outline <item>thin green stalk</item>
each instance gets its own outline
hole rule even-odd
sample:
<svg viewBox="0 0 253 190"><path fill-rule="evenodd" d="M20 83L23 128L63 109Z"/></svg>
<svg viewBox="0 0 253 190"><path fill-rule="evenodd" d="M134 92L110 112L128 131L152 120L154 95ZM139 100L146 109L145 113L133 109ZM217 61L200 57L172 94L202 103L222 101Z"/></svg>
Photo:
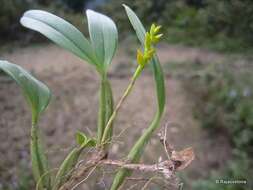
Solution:
<svg viewBox="0 0 253 190"><path fill-rule="evenodd" d="M102 139L102 144L106 145L104 144L108 143L106 140L110 132L110 130L112 126L112 124L117 115L118 112L121 106L131 91L134 85L136 80L140 74L143 69L143 67L139 65L136 70L128 86L124 92L124 93L120 99L109 120L106 125Z"/></svg>
<svg viewBox="0 0 253 190"><path fill-rule="evenodd" d="M152 64L154 77L156 86L157 102L157 111L151 124L141 136L130 151L127 157L129 162L138 162L147 142L148 142L154 130L159 126L162 115L164 111L165 103L165 90L163 73L157 56L152 57ZM128 6L124 5L127 15L133 27L136 32L137 36L141 43L144 49L150 46L149 42L153 40L156 41L161 38L161 34L156 34L161 27L157 26L151 26L149 34L147 33L144 27L138 17ZM124 181L126 176L131 174L130 170L121 169L116 175L114 179L110 190L117 190L121 186ZM141 63L144 57L141 52L137 56L137 60ZM156 36L149 37L153 35L152 34Z"/></svg>
<svg viewBox="0 0 253 190"><path fill-rule="evenodd" d="M159 115L157 113L154 119L149 127L142 135L135 144L130 151L127 157L127 161L130 163L134 163L138 162L141 156L145 146L156 128L159 127L160 119ZM126 169L120 169L119 171L114 178L113 182L111 186L110 190L116 190L121 186L124 181L125 177L131 175L132 172L130 170Z"/></svg>
<svg viewBox="0 0 253 190"><path fill-rule="evenodd" d="M162 115L164 111L165 99L164 82L163 75L161 67L157 58L154 58L152 61L153 70L155 78L157 94L158 105L158 109L151 124L139 138L132 148L131 149L127 157L127 161L131 163L138 162L146 145L154 131L160 126L160 122ZM123 184L125 177L131 175L131 171L130 171L126 169L120 169L119 171L114 178L112 185L110 189L111 190L116 190Z"/></svg>

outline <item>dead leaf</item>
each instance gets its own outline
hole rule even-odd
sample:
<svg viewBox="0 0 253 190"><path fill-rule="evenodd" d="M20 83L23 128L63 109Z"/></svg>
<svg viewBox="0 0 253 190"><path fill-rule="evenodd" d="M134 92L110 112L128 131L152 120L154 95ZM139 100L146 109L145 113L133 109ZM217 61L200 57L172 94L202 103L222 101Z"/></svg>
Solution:
<svg viewBox="0 0 253 190"><path fill-rule="evenodd" d="M192 161L194 160L195 156L194 152L192 147L188 147L190 148L187 148L181 151L172 151L171 159L174 163L175 167L175 170L179 171L184 169L188 166L189 166Z"/></svg>

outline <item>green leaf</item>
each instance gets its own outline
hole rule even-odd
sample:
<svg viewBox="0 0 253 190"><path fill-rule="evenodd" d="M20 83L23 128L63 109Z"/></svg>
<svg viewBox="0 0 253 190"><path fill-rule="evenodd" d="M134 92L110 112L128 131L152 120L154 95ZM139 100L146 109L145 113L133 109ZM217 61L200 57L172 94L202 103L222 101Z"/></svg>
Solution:
<svg viewBox="0 0 253 190"><path fill-rule="evenodd" d="M127 5L123 4L124 7L130 22L135 31L138 38L140 42L144 45L145 39L146 30L145 29L141 22L137 16Z"/></svg>
<svg viewBox="0 0 253 190"><path fill-rule="evenodd" d="M19 66L15 64L0 60L0 70L2 70L17 82L18 85L20 86L25 97L32 110L33 125L34 124L36 124L39 116L41 112L43 112L46 108L50 100L51 95L50 91L46 85L36 79L30 74L22 68Z"/></svg>
<svg viewBox="0 0 253 190"><path fill-rule="evenodd" d="M114 22L108 17L104 15L91 10L87 10L86 13L88 21L89 31L91 42L99 63L103 65L104 68L108 68L107 67L111 62L116 50L118 41L118 34L117 29Z"/></svg>
<svg viewBox="0 0 253 190"><path fill-rule="evenodd" d="M78 143L81 147L84 143L86 143L88 139L86 135L82 132L78 131L76 134L76 139L77 145Z"/></svg>
<svg viewBox="0 0 253 190"><path fill-rule="evenodd" d="M50 189L51 185L50 184L50 179L48 161L42 145L41 138L38 127L36 126L39 116L46 108L50 100L51 95L48 87L41 82L36 79L21 67L12 63L5 61L0 61L0 70L4 71L8 75L14 80L16 81L19 86L20 86L25 97L32 110L32 124L31 135L31 152L32 168L35 179L38 184L39 189Z"/></svg>
<svg viewBox="0 0 253 190"><path fill-rule="evenodd" d="M84 148L80 147L78 148L74 148L67 156L62 163L56 175L53 186L53 190L58 190L60 186L64 184L70 175L71 175L72 171L77 163L81 153L83 149Z"/></svg>
<svg viewBox="0 0 253 190"><path fill-rule="evenodd" d="M138 162L144 149L155 129L156 129L160 126L160 122L165 106L165 89L163 72L157 56L154 56L154 58L152 58L152 65L155 82L156 86L157 103L157 111L150 125L139 138L134 145L130 151L126 159L132 162ZM144 47L145 39L145 34L146 32L142 24L139 19L136 15L128 6L124 5L126 11L129 19L136 33L139 40ZM124 169L120 169L118 173L116 175L114 179L113 183L111 187L111 190L117 190L121 185L123 183L126 176L131 175L131 171Z"/></svg>
<svg viewBox="0 0 253 190"><path fill-rule="evenodd" d="M96 140L94 139L92 139L88 137L82 132L78 131L76 134L76 140L78 144L79 145L84 148L87 147L92 147L96 145Z"/></svg>
<svg viewBox="0 0 253 190"><path fill-rule="evenodd" d="M30 10L25 12L20 21L22 25L28 28L39 32L57 44L61 47L68 50L76 55L82 59L92 64L96 64L96 60L95 60L93 51L89 42L78 29L68 22L61 18L48 12L39 10Z"/></svg>
<svg viewBox="0 0 253 190"><path fill-rule="evenodd" d="M94 139L88 139L85 145L85 149L87 147L95 147L97 143L98 142Z"/></svg>

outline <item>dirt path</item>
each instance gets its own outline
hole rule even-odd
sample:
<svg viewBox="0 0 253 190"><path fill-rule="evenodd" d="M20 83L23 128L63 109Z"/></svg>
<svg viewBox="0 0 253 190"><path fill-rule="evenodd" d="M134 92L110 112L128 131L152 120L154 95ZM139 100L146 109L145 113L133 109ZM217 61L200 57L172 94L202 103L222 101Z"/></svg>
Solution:
<svg viewBox="0 0 253 190"><path fill-rule="evenodd" d="M74 145L74 134L76 130L82 130L91 135L94 135L96 123L98 91L98 78L93 68L83 63L77 58L61 49L54 46L45 46L41 47L26 48L18 50L13 53L8 53L0 56L20 65L29 70L36 76L47 84L53 92L53 98L51 104L41 120L40 126L45 134L47 145L50 149L49 154L53 166L57 166L57 164L71 147ZM185 92L180 81L174 78L166 77L167 97L167 110L164 116L163 123L167 122L176 123L178 126L170 126L168 137L172 144L179 149L186 147L193 146L196 153L196 159L193 164L186 172L190 179L197 179L208 175L210 169L219 169L229 156L230 149L228 144L223 137L217 137L213 139L204 131L199 127L199 123L192 117L192 105ZM2 142L0 145L0 184L7 180L15 183L21 171L22 165L29 166L29 141L30 115L18 88L11 82L7 80L0 86L0 111L1 115L0 122L0 138ZM140 131L145 128L149 124L154 113L155 99L153 89L153 82L151 74L145 73L137 82L133 92L123 107L115 124L115 130L116 134L120 133L125 127L127 129L118 140L120 140L112 148L112 157L121 157L125 155L134 141L139 135ZM162 63L164 64L169 60L174 60L178 61L202 59L214 59L219 60L224 58L220 55L206 52L204 54L193 49L191 50L183 48L167 46L162 46L158 53ZM126 67L127 72L123 76L119 72L119 66L114 66L110 72L110 74L116 101L128 83L128 77L132 68ZM154 162L163 151L155 135L143 157L145 161ZM120 51L114 61L114 65L120 64L124 66L126 63L126 55ZM123 140L128 143L122 143Z"/></svg>

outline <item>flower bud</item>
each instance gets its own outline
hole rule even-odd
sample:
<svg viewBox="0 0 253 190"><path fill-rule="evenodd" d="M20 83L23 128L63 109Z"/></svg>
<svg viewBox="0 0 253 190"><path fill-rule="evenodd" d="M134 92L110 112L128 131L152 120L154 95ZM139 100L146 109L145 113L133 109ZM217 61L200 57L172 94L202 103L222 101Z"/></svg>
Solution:
<svg viewBox="0 0 253 190"><path fill-rule="evenodd" d="M160 30L162 26L160 25L158 26L156 26L155 30L154 28L154 33L157 34Z"/></svg>
<svg viewBox="0 0 253 190"><path fill-rule="evenodd" d="M147 50L149 51L145 53L144 58L146 61L147 62L152 58L155 52L155 49L153 48L149 49L151 50Z"/></svg>
<svg viewBox="0 0 253 190"><path fill-rule="evenodd" d="M147 49L147 50L151 48L152 38L151 40L151 35L147 32L145 36L145 49Z"/></svg>
<svg viewBox="0 0 253 190"><path fill-rule="evenodd" d="M156 28L155 24L152 24L150 30L150 35L153 36L155 34L155 30Z"/></svg>
<svg viewBox="0 0 253 190"><path fill-rule="evenodd" d="M140 49L138 49L137 52L137 63L142 66L144 65L144 58L142 53Z"/></svg>
<svg viewBox="0 0 253 190"><path fill-rule="evenodd" d="M159 42L163 34L158 34L158 33L161 28L161 26L157 26L154 24L152 24L149 32L146 32L145 37L144 52L142 52L139 48L137 51L137 63L141 66L143 67L151 60L155 53L155 49L152 46Z"/></svg>
<svg viewBox="0 0 253 190"><path fill-rule="evenodd" d="M163 35L164 34L159 34L155 36L154 37L154 38L152 42L154 43L158 43L162 37Z"/></svg>

